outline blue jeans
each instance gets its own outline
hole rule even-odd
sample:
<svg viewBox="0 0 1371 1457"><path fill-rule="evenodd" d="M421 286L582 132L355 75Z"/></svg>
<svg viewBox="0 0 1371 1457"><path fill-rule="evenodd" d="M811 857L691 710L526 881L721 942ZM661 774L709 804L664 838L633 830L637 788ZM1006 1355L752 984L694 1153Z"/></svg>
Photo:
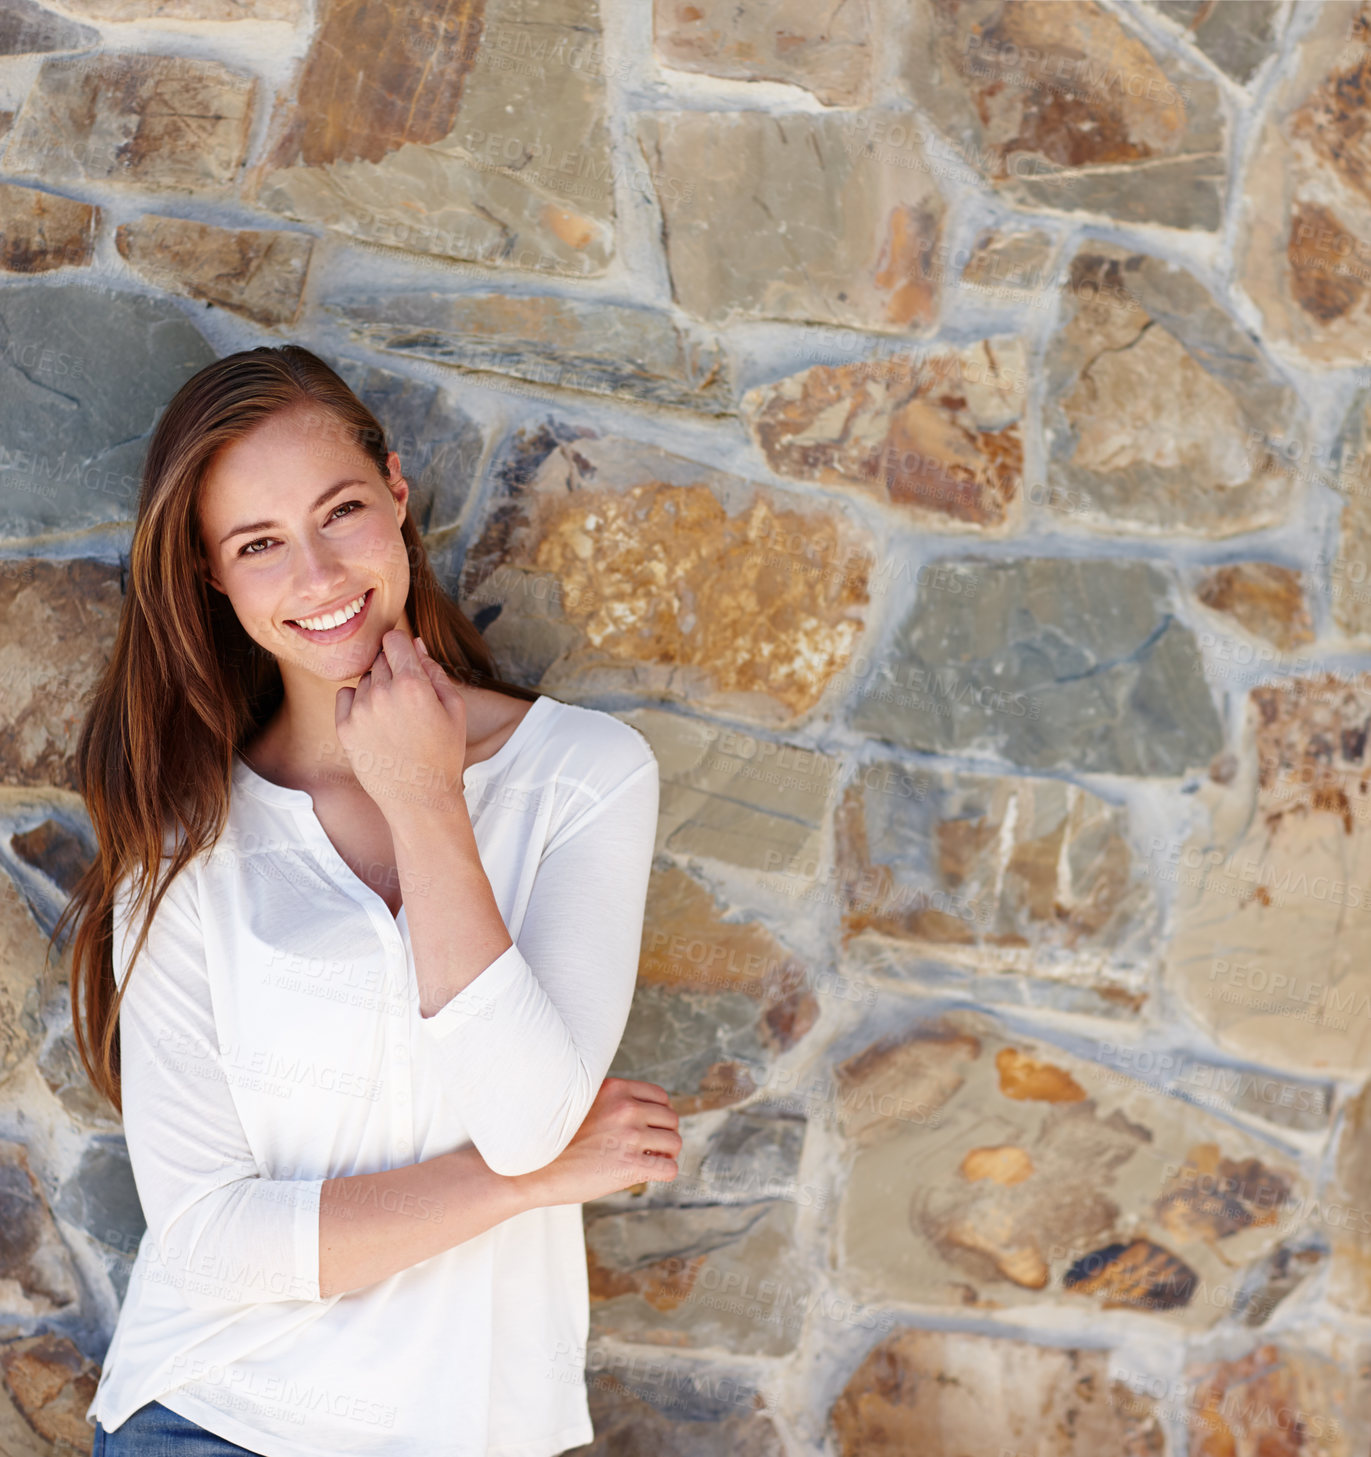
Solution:
<svg viewBox="0 0 1371 1457"><path fill-rule="evenodd" d="M245 1449L199 1426L156 1401L152 1401L132 1413L116 1431L106 1433L97 1419L91 1457L222 1457L226 1454L251 1454Z"/></svg>

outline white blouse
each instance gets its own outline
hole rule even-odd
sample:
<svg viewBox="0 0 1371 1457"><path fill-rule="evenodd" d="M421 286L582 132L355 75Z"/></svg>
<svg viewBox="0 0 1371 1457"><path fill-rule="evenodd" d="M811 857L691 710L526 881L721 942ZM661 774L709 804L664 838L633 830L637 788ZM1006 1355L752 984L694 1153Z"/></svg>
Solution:
<svg viewBox="0 0 1371 1457"><path fill-rule="evenodd" d="M405 1166L472 1143L495 1172L513 1176L551 1163L582 1124L620 1043L633 997L658 811L658 764L644 736L609 713L540 697L494 756L466 769L464 788L482 864L514 943L432 1017L422 1019L405 909L397 917L332 847L306 792L272 784L235 757L228 824L216 845L190 862L165 895L119 1013L124 1133L147 1225L88 1417L111 1432L151 1400L264 1457L440 1457L548 1457L594 1439L583 1381L589 1305L581 1206L539 1207L364 1289L320 1299L318 1209L323 1180ZM126 874L115 906L114 971L122 985L134 936ZM442 893L441 866L401 890L403 898Z"/></svg>

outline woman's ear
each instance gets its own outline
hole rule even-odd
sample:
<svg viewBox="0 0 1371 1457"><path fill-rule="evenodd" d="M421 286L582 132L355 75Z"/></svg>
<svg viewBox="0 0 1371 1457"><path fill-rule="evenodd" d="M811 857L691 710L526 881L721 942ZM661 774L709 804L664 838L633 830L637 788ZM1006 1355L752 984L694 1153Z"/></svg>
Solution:
<svg viewBox="0 0 1371 1457"><path fill-rule="evenodd" d="M387 484L397 507L397 525L401 524L406 516L409 485L401 473L398 453L391 451L387 457L387 469L389 477Z"/></svg>

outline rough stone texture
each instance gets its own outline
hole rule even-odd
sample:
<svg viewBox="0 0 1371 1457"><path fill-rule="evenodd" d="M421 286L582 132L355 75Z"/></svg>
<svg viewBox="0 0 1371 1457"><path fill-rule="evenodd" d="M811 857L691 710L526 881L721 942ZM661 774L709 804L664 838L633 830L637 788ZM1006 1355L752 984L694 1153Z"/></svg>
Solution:
<svg viewBox="0 0 1371 1457"><path fill-rule="evenodd" d="M1177 228L1213 230L1220 224L1225 188L1227 142L1216 86L1191 66L1142 39L1113 14L1088 0L1066 6L1049 0L1002 0L917 0L911 8L903 71L910 98L926 111L964 159L1011 202L1053 210L1097 212L1127 223L1154 222Z"/></svg>
<svg viewBox="0 0 1371 1457"><path fill-rule="evenodd" d="M0 537L11 540L63 536L105 523L132 520L148 433L161 409L185 380L217 356L172 301L70 284L17 284L0 291ZM33 673L60 675L65 665L57 661L45 667L11 659L7 669L25 683Z"/></svg>
<svg viewBox="0 0 1371 1457"><path fill-rule="evenodd" d="M30 1164L24 1146L11 1142L0 1142L0 1229L5 1230L0 1242L0 1304L7 1316L29 1322L73 1311L80 1296L74 1269Z"/></svg>
<svg viewBox="0 0 1371 1457"><path fill-rule="evenodd" d="M1355 1098L1350 1099L1345 1107L1331 1176L1320 1194L1331 1214L1338 1212L1337 1226L1328 1232L1331 1248L1328 1296L1339 1307L1361 1316L1371 1314L1371 1153L1371 1088L1364 1087Z"/></svg>
<svg viewBox="0 0 1371 1457"><path fill-rule="evenodd" d="M612 1068L613 1075L644 1079L666 1087L678 1112L684 1116L737 1102L751 1095L764 1080L775 1057L793 1047L813 1026L819 1011L802 963L756 922L726 923L719 903L686 872L669 866L655 870L650 878L638 982L628 1023Z"/></svg>
<svg viewBox="0 0 1371 1457"><path fill-rule="evenodd" d="M98 1139L85 1146L79 1163L60 1188L54 1208L66 1221L84 1230L105 1246L131 1262L137 1251L146 1223L134 1181L126 1147L122 1137L114 1139Z"/></svg>
<svg viewBox="0 0 1371 1457"><path fill-rule="evenodd" d="M109 1102L95 1091L79 1058L72 1031L68 1028L49 1039L39 1055L38 1070L44 1082L70 1118L80 1127L96 1132L118 1131L122 1126L120 1117Z"/></svg>
<svg viewBox="0 0 1371 1457"><path fill-rule="evenodd" d="M63 10L93 21L110 22L172 20L210 22L249 20L282 22L291 25L297 24L304 12L302 0L62 0Z"/></svg>
<svg viewBox="0 0 1371 1457"><path fill-rule="evenodd" d="M491 506L484 533L468 553L462 579L462 600L501 605L502 613L482 625L488 641L508 661L528 657L502 630L503 605L512 602L518 617L537 616L556 634L561 652L536 675L537 685L557 696L613 691L631 684L635 691L773 723L789 721L813 708L831 677L842 669L861 631L867 595L862 569L835 573L775 549L778 540L826 538L840 555L874 556L870 537L842 515L625 438L614 437L555 445Z"/></svg>
<svg viewBox="0 0 1371 1457"><path fill-rule="evenodd" d="M1015 300L1043 293L1049 282L1057 241L1052 235L1038 229L1020 230L994 228L984 231L975 241L960 276L961 285L974 291L974 296Z"/></svg>
<svg viewBox="0 0 1371 1457"><path fill-rule="evenodd" d="M631 1452L650 1452L656 1457L715 1457L724 1451L736 1457L784 1457L785 1448L760 1394L744 1378L705 1376L689 1365L673 1369L659 1359L647 1366L634 1360L606 1358L597 1364L598 1351L588 1356L588 1404L596 1436L594 1442L569 1450L565 1457L618 1457Z"/></svg>
<svg viewBox="0 0 1371 1457"><path fill-rule="evenodd" d="M343 299L329 306L363 343L401 355L438 361L472 370L492 371L546 385L719 414L732 412L733 404L728 361L713 339L683 327L661 311L586 300L493 293L455 297L409 293Z"/></svg>
<svg viewBox="0 0 1371 1457"><path fill-rule="evenodd" d="M435 8L418 0L325 0L297 85L285 88L272 121L270 153L245 189L259 206L363 240L419 253L573 275L603 273L612 251L615 177L605 118L603 57L597 0L491 0Z"/></svg>
<svg viewBox="0 0 1371 1457"><path fill-rule="evenodd" d="M1144 1004L1161 926L1157 900L1130 847L1126 812L1077 786L1058 779L999 778L924 772L904 794L897 764L876 765L845 791L835 817L835 846L844 946L867 967L894 974L923 954L963 968L973 977L993 973L1062 985L1065 1004L1100 1015L1136 1015Z"/></svg>
<svg viewBox="0 0 1371 1457"><path fill-rule="evenodd" d="M1109 1379L1109 1352L1056 1347L966 1333L901 1329L873 1348L853 1373L831 1409L831 1427L840 1457L951 1457L1046 1453L1059 1457L1160 1457L1167 1450L1162 1428L1146 1401L1134 1401L1122 1384Z"/></svg>
<svg viewBox="0 0 1371 1457"><path fill-rule="evenodd" d="M1297 431L1297 400L1245 332L1234 324L1190 273L1156 258L1106 244L1090 243L1071 261L1059 329L1045 360L1049 395L1044 414L1051 480L1089 495L1092 519L1110 530L1222 537L1275 524L1285 518L1293 502L1289 475L1261 439Z"/></svg>
<svg viewBox="0 0 1371 1457"><path fill-rule="evenodd" d="M46 60L14 123L4 156L7 171L38 176L45 182L121 181L140 187L222 195L235 180L246 154L256 80L219 62L177 56L116 53Z"/></svg>
<svg viewBox="0 0 1371 1457"><path fill-rule="evenodd" d="M43 273L63 266L86 267L91 259L100 212L95 206L36 189L0 182L0 268L15 273Z"/></svg>
<svg viewBox="0 0 1371 1457"><path fill-rule="evenodd" d="M77 23L30 0L8 0L0 15L0 56L20 55L89 48L98 42L99 33L91 27Z"/></svg>
<svg viewBox="0 0 1371 1457"><path fill-rule="evenodd" d="M1195 589L1197 599L1213 611L1231 617L1243 630L1272 644L1285 654L1314 641L1312 621L1300 573L1284 566L1265 562L1247 562L1218 567L1204 574Z"/></svg>
<svg viewBox="0 0 1371 1457"><path fill-rule="evenodd" d="M291 324L298 314L313 245L309 235L279 230L229 230L185 219L145 215L136 222L119 225L115 237L117 250L137 272L162 288L229 309L269 328Z"/></svg>
<svg viewBox="0 0 1371 1457"><path fill-rule="evenodd" d="M1018 339L993 339L958 350L887 357L841 366L820 365L772 384L751 390L743 398L742 411L770 467L781 474L820 483L857 487L924 524L941 519L959 528L1003 526L1020 494L1023 458L1022 421L1028 382L1026 351Z"/></svg>
<svg viewBox="0 0 1371 1457"><path fill-rule="evenodd" d="M85 710L85 699L108 660L122 603L119 568L80 560L40 564L30 583L0 573L0 681L9 683L10 691L0 695L0 775L10 785L50 785L75 790L76 786L73 756Z"/></svg>
<svg viewBox="0 0 1371 1457"><path fill-rule="evenodd" d="M1188 33L1196 46L1218 66L1240 83L1247 84L1275 48L1280 8L1279 0L1242 0L1241 4L1215 3L1211 0L1146 0L1161 14L1174 21Z"/></svg>
<svg viewBox="0 0 1371 1457"><path fill-rule="evenodd" d="M839 1214L838 1269L854 1297L990 1310L1034 1304L1040 1291L1103 1308L1142 1311L1183 1328L1208 1328L1230 1313L1247 1269L1276 1248L1308 1206L1308 1180L1278 1152L1222 1119L1118 1076L1102 1079L1095 1063L1007 1032L982 1013L959 1011L901 1033L886 1031L834 1068L848 1112L844 1128L852 1153Z"/></svg>
<svg viewBox="0 0 1371 1457"><path fill-rule="evenodd" d="M822 827L839 767L831 758L776 744L778 769L759 772L754 756L763 752L762 742L744 734L720 742L721 727L660 709L644 708L619 715L648 738L660 768L658 850L680 855L706 857L726 864L771 872L790 893L800 898L814 888L809 883L822 847Z"/></svg>
<svg viewBox="0 0 1371 1457"><path fill-rule="evenodd" d="M1371 1054L1371 977L1365 953L1371 882L1371 763L1367 757L1371 675L1332 676L1293 677L1250 690L1242 754L1252 770L1226 784L1204 783L1198 796L1209 812L1213 828L1186 841L1157 838L1150 855L1152 875L1173 887L1173 930L1166 955L1166 976L1196 1021L1225 1049L1276 1068L1360 1077Z"/></svg>
<svg viewBox="0 0 1371 1457"><path fill-rule="evenodd" d="M780 1355L795 1349L815 1304L815 1283L794 1246L795 1202L765 1199L744 1204L586 1213L592 1336L741 1355Z"/></svg>
<svg viewBox="0 0 1371 1457"><path fill-rule="evenodd" d="M47 951L46 939L35 925L22 896L7 875L0 875L0 1084L8 1079L35 1048L42 1036L40 979Z"/></svg>
<svg viewBox="0 0 1371 1457"><path fill-rule="evenodd" d="M70 774L74 735L110 642L148 429L183 381L215 357L288 332L327 360L375 413L402 465L435 572L485 635L504 676L613 713L646 734L661 768L661 808L634 1001L613 1070L663 1084L684 1124L679 1176L597 1200L586 1216L597 1342L545 1356L530 1380L588 1381L598 1455L829 1457L1364 1457L1371 1448L1371 1032L1368 974L1371 578L1371 5L1179 0L850 0L840 5L617 0L0 0L0 140L0 590L0 1119L14 1138L0 1211L0 1454L51 1457L90 1447L84 1411L143 1228L119 1127L75 1058L68 956L38 985L48 934L95 846Z"/></svg>
<svg viewBox="0 0 1371 1457"><path fill-rule="evenodd" d="M84 1417L99 1380L99 1369L65 1336L47 1333L0 1344L0 1377L3 1381L5 1399L0 1406L9 1405L11 1412L0 1411L0 1440L8 1457L29 1457L54 1451L46 1443L57 1443L56 1453L74 1450L89 1453L93 1430Z"/></svg>
<svg viewBox="0 0 1371 1457"><path fill-rule="evenodd" d="M1238 279L1259 310L1266 336L1314 366L1335 367L1365 363L1371 340L1371 167L1365 128L1366 109L1371 90L1371 6L1325 5L1298 47L1298 59L1271 103L1248 165L1235 252Z"/></svg>
<svg viewBox="0 0 1371 1457"><path fill-rule="evenodd" d="M746 317L838 324L901 334L925 329L938 316L937 253L946 207L917 138L896 149L882 146L870 116L657 111L644 114L637 125L640 144L656 183L674 297L686 311L714 323Z"/></svg>
<svg viewBox="0 0 1371 1457"><path fill-rule="evenodd" d="M1165 776L1208 763L1223 745L1222 728L1199 667L1194 637L1167 610L1167 581L1154 567L1140 561L1039 559L975 562L978 589L971 603L928 582L880 661L879 682L864 684L849 720L856 729L914 750L990 754L1027 768Z"/></svg>
<svg viewBox="0 0 1371 1457"><path fill-rule="evenodd" d="M870 98L872 58L871 17L867 0L833 6L818 14L805 0L765 0L742 7L728 0L654 0L654 38L658 58L670 67L741 79L783 81L805 87L828 106L864 105Z"/></svg>
<svg viewBox="0 0 1371 1457"><path fill-rule="evenodd" d="M1361 393L1354 402L1333 451L1337 466L1331 481L1344 497L1340 514L1337 547L1331 562L1321 556L1318 564L1326 570L1333 625L1350 639L1371 639L1371 394Z"/></svg>
<svg viewBox="0 0 1371 1457"><path fill-rule="evenodd" d="M1326 1354L1283 1341L1262 1343L1236 1359L1190 1364L1184 1378L1189 1395L1182 1416L1191 1433L1190 1457L1299 1457L1308 1452L1332 1457L1352 1457L1364 1448L1371 1431L1371 1400L1366 1383L1368 1352L1351 1347Z"/></svg>
<svg viewBox="0 0 1371 1457"><path fill-rule="evenodd" d="M442 539L442 534L457 524L477 481L486 444L481 429L457 402L457 392L438 383L415 379L350 358L325 356L330 365L377 417L386 433L386 447L400 455L400 467L411 489L407 508L435 548ZM441 579L442 547L431 554ZM329 442L320 440L319 449L328 448Z"/></svg>

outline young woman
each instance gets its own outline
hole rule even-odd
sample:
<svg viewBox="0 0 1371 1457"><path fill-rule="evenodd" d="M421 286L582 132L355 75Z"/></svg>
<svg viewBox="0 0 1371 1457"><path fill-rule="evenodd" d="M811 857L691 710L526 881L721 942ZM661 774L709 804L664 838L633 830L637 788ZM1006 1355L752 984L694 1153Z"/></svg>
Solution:
<svg viewBox="0 0 1371 1457"><path fill-rule="evenodd" d="M74 915L72 1007L80 1055L93 1081L119 1110L147 1225L93 1403L94 1457L208 1454L548 1457L593 1439L583 1382L589 1294L580 1202L677 1173L678 1118L658 1085L606 1077L632 1002L657 812L658 767L644 738L619 719L502 682L476 629L436 584L408 506L409 490L377 420L321 359L293 345L240 352L199 371L165 408L147 452L117 643L78 744L79 781L101 848L62 920Z"/></svg>

